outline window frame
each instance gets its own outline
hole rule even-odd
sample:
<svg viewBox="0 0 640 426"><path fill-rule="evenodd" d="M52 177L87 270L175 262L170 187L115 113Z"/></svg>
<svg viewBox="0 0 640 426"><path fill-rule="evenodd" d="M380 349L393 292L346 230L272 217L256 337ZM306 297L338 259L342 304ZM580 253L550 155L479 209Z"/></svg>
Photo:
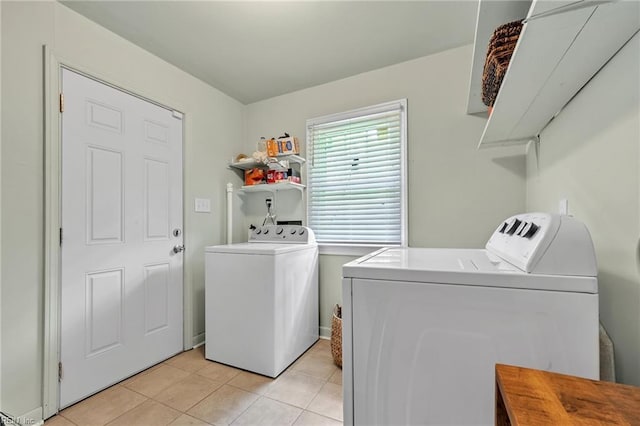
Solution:
<svg viewBox="0 0 640 426"><path fill-rule="evenodd" d="M400 244L389 244L385 245L356 243L326 243L318 242L320 254L359 256L367 254L382 247L406 247L408 243L407 174L407 147L408 143L407 124L407 98L397 100L359 108L309 119L306 122L306 133L307 165L305 172L305 179L307 183L307 194L305 206L306 214L306 223L309 224L309 205L311 198L312 182L308 179L313 162L313 146L310 128L316 125L324 124L335 121L345 120L398 109L400 113L400 171L401 187L400 218L401 222L400 239Z"/></svg>

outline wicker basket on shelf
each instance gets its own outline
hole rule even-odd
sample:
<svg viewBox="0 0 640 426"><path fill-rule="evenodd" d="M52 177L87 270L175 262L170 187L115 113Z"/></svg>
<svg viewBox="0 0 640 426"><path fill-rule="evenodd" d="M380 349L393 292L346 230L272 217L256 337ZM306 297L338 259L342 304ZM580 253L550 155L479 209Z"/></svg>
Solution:
<svg viewBox="0 0 640 426"><path fill-rule="evenodd" d="M332 356L335 364L341 368L342 368L342 329L341 306L339 305L335 305L332 319L331 338L330 343Z"/></svg>
<svg viewBox="0 0 640 426"><path fill-rule="evenodd" d="M489 42L482 78L482 102L489 107L493 107L496 98L523 26L522 21L518 20L499 26L494 32Z"/></svg>

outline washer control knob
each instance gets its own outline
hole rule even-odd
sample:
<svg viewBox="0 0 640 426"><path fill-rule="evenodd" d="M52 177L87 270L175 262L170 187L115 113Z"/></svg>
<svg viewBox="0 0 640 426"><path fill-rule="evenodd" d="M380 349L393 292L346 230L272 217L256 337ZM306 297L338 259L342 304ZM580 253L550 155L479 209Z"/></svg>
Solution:
<svg viewBox="0 0 640 426"><path fill-rule="evenodd" d="M256 235L260 235L262 232L261 228L258 228L255 230L254 231Z"/></svg>
<svg viewBox="0 0 640 426"><path fill-rule="evenodd" d="M294 228L290 230L290 234L293 235L297 234L296 233L296 229Z"/></svg>
<svg viewBox="0 0 640 426"><path fill-rule="evenodd" d="M305 229L301 227L298 232L299 235L304 235L305 233Z"/></svg>
<svg viewBox="0 0 640 426"><path fill-rule="evenodd" d="M520 233L522 237L527 238L532 238L540 228L539 226L531 222L532 223L528 223L522 230L521 233Z"/></svg>
<svg viewBox="0 0 640 426"><path fill-rule="evenodd" d="M284 229L281 227L277 227L276 230L276 234L280 235L281 234L283 233Z"/></svg>
<svg viewBox="0 0 640 426"><path fill-rule="evenodd" d="M508 224L507 228L505 232L505 233L509 235L513 235L522 222L522 221L516 218L513 218Z"/></svg>
<svg viewBox="0 0 640 426"><path fill-rule="evenodd" d="M265 228L263 232L263 235L267 235L269 233L269 229L267 228Z"/></svg>

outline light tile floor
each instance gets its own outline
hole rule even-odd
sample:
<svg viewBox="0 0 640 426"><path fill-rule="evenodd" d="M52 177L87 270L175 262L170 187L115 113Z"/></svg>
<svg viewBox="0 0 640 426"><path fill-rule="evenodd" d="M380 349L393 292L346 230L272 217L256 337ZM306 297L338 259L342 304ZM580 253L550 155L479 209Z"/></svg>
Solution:
<svg viewBox="0 0 640 426"><path fill-rule="evenodd" d="M180 354L76 404L67 408L45 422L45 426L136 425L143 426L184 425L342 425L342 371L332 363L329 340L320 340L275 380L204 359L204 346Z"/></svg>

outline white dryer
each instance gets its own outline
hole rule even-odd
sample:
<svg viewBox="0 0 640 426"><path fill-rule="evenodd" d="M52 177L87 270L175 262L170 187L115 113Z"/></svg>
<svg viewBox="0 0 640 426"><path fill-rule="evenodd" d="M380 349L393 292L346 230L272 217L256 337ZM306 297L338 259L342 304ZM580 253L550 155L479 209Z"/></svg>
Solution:
<svg viewBox="0 0 640 426"><path fill-rule="evenodd" d="M494 423L494 371L496 363L510 364L596 379L599 375L599 337L597 269L592 241L585 226L571 217L538 213L517 215L500 224L483 249L385 248L343 266L343 372L345 424L372 425L488 425Z"/></svg>
<svg viewBox="0 0 640 426"><path fill-rule="evenodd" d="M205 328L206 340L205 357L210 360L230 365L271 377L276 377L319 339L318 282L318 248L312 230L306 227L290 225L267 225L252 230L247 243L212 246L205 248Z"/></svg>

